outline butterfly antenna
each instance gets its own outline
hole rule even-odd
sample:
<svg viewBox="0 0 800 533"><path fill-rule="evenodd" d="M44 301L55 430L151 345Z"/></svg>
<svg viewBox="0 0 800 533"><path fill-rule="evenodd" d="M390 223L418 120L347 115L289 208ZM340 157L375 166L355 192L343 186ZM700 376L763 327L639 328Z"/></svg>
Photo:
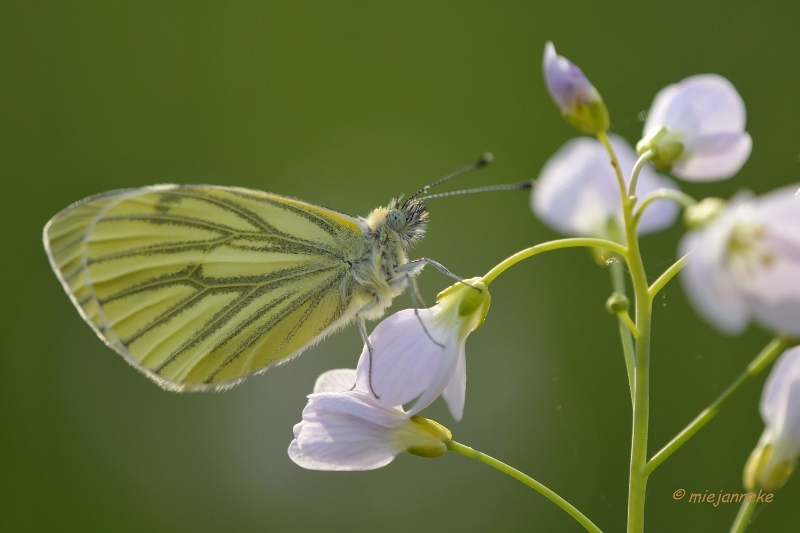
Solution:
<svg viewBox="0 0 800 533"><path fill-rule="evenodd" d="M511 184L495 185L481 187L454 191L430 195L421 197L420 199L425 200L444 197L468 194L488 192L499 191L524 190L533 188L534 180L526 180L521 182Z"/></svg>
<svg viewBox="0 0 800 533"><path fill-rule="evenodd" d="M426 192L431 188L464 173L478 169L488 165L493 161L494 157L492 153L486 152L478 161L461 168L426 186L421 189L407 199L402 207L405 207L410 200Z"/></svg>

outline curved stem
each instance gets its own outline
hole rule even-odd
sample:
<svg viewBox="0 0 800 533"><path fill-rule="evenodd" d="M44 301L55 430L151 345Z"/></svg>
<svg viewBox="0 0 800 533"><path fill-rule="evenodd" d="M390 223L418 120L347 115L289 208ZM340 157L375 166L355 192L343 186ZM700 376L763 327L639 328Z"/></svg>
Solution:
<svg viewBox="0 0 800 533"><path fill-rule="evenodd" d="M635 164L632 172L627 195L631 198L635 196L639 175L644 165L655 156L655 152L651 149L647 149L638 159Z"/></svg>
<svg viewBox="0 0 800 533"><path fill-rule="evenodd" d="M617 178L621 196L624 206L627 196L627 192L625 182L618 160L606 132L601 132L596 134L597 137L605 147L610 157L612 166L614 167Z"/></svg>
<svg viewBox="0 0 800 533"><path fill-rule="evenodd" d="M744 533L749 525L751 517L757 506L757 502L751 502L745 497L729 533Z"/></svg>
<svg viewBox="0 0 800 533"><path fill-rule="evenodd" d="M665 446L651 458L646 467L648 475L710 421L731 398L741 389L744 384L757 375L792 343L784 337L776 337L760 351L758 355L753 359L742 374L716 399L693 420Z"/></svg>
<svg viewBox="0 0 800 533"><path fill-rule="evenodd" d="M582 525L588 531L594 533L603 533L598 526L597 526L570 503L547 487L524 473L498 460L474 449L451 440L447 440L445 443L448 449L486 464L514 478L532 488L547 498L560 507Z"/></svg>
<svg viewBox="0 0 800 533"><path fill-rule="evenodd" d="M634 214L634 224L638 226L641 217L646 207L656 200L661 199L670 199L685 208L693 205L697 203L695 199L689 195L683 192L678 190L662 188L663 189L658 189L645 196Z"/></svg>
<svg viewBox="0 0 800 533"><path fill-rule="evenodd" d="M690 254L689 252L681 258L667 269L649 288L648 292L651 300L655 298L659 291L688 263Z"/></svg>
<svg viewBox="0 0 800 533"><path fill-rule="evenodd" d="M609 240L592 238L570 238L546 242L523 250L509 257L490 270L482 279L487 286L498 276L507 269L517 263L532 256L548 251L565 248L576 247L590 247L606 249L615 252L624 257L627 257L627 249L619 244Z"/></svg>

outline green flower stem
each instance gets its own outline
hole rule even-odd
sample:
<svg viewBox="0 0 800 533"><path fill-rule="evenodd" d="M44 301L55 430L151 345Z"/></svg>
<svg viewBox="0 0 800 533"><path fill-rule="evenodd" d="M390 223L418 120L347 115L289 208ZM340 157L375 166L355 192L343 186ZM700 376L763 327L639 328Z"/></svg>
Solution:
<svg viewBox="0 0 800 533"><path fill-rule="evenodd" d="M447 440L445 443L448 449L486 464L512 477L534 489L560 507L582 525L588 531L594 533L603 533L595 524L572 505L564 499L541 483L512 467L492 457L482 453L474 449L451 440Z"/></svg>
<svg viewBox="0 0 800 533"><path fill-rule="evenodd" d="M606 132L598 132L596 135L605 147L611 159L612 166L614 167L617 178L621 196L624 205L627 196L627 190L624 178L622 174L618 160Z"/></svg>
<svg viewBox="0 0 800 533"><path fill-rule="evenodd" d="M623 257L627 257L627 250L621 245L615 242L609 240L592 238L568 238L543 243L523 250L509 257L490 270L482 279L487 286L499 275L507 269L517 263L532 256L545 252L558 249L574 247L591 247L605 249L615 252Z"/></svg>
<svg viewBox="0 0 800 533"><path fill-rule="evenodd" d="M751 379L757 375L788 347L792 344L786 337L776 337L762 349L746 368L744 372L716 399L693 420L648 462L646 470L648 475L711 420L730 399Z"/></svg>
<svg viewBox="0 0 800 533"><path fill-rule="evenodd" d="M635 350L633 420L629 482L628 509L628 533L642 533L644 529L644 516L646 489L648 474L646 470L649 417L649 365L652 303L633 218L634 197L628 195L620 167L612 146L605 134L598 134L598 138L606 148L620 184L621 199L625 224L625 231L627 247L627 261L634 290L636 315L635 322L640 334L636 339ZM631 177L631 183L635 184L644 162L638 162Z"/></svg>
<svg viewBox="0 0 800 533"><path fill-rule="evenodd" d="M647 162L655 156L655 152L651 149L647 149L638 159L635 164L632 172L627 195L630 197L634 197L636 193L636 189L638 182L638 178L642 168Z"/></svg>
<svg viewBox="0 0 800 533"><path fill-rule="evenodd" d="M649 288L648 291L650 299L653 300L658 293L689 261L689 252L668 268Z"/></svg>
<svg viewBox="0 0 800 533"><path fill-rule="evenodd" d="M619 311L617 314L618 318L624 323L635 338L641 337L641 333L631 318L627 311Z"/></svg>
<svg viewBox="0 0 800 533"><path fill-rule="evenodd" d="M636 210L633 218L634 224L638 226L639 221L646 207L656 200L661 199L669 199L674 201L685 208L693 205L697 203L695 199L689 195L683 192L678 190L662 188L663 189L658 189L645 196L644 198Z"/></svg>
<svg viewBox="0 0 800 533"><path fill-rule="evenodd" d="M634 375L635 359L633 342L630 330L621 318L619 320L619 331L626 365L632 404L634 399ZM626 285L622 265L619 260L615 260L610 263L611 280L614 292L624 296L626 295Z"/></svg>
<svg viewBox="0 0 800 533"><path fill-rule="evenodd" d="M757 502L749 502L747 498L745 498L738 512L734 522L729 533L744 533L749 525L751 517L757 506Z"/></svg>

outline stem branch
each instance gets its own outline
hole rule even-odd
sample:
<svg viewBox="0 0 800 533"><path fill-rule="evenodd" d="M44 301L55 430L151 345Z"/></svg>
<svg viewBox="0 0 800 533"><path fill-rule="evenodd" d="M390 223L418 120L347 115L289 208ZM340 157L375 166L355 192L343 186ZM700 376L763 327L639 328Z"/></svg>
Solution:
<svg viewBox="0 0 800 533"><path fill-rule="evenodd" d="M488 286L493 280L507 269L517 263L521 261L537 254L558 249L574 247L591 247L605 249L615 252L623 257L627 257L627 249L618 243L609 240L593 238L567 238L546 242L520 251L504 260L489 271L483 278L484 283Z"/></svg>
<svg viewBox="0 0 800 533"><path fill-rule="evenodd" d="M730 399L741 389L744 384L757 375L791 344L785 337L776 337L760 351L758 355L752 360L745 370L724 392L699 414L647 463L646 470L648 475L711 420Z"/></svg>
<svg viewBox="0 0 800 533"><path fill-rule="evenodd" d="M649 296L651 300L655 298L659 291L688 263L690 254L689 252L668 268L648 289Z"/></svg>
<svg viewBox="0 0 800 533"><path fill-rule="evenodd" d="M635 164L632 172L627 195L631 198L635 196L638 179L641 170L646 163L655 156L655 152L651 149L647 149L638 159Z"/></svg>
<svg viewBox="0 0 800 533"><path fill-rule="evenodd" d="M445 442L448 449L486 464L514 478L532 488L547 498L560 507L582 525L588 531L592 533L602 533L599 527L572 505L563 498L544 485L529 476L514 468L494 458L474 449L451 440Z"/></svg>
<svg viewBox="0 0 800 533"><path fill-rule="evenodd" d="M740 508L730 531L730 533L744 533L750 523L750 519L757 506L757 502L751 502L746 498L745 498Z"/></svg>

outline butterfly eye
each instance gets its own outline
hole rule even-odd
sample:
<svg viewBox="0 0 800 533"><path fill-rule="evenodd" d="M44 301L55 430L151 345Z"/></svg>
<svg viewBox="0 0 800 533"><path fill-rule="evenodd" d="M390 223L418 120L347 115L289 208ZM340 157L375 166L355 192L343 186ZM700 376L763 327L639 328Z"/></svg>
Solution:
<svg viewBox="0 0 800 533"><path fill-rule="evenodd" d="M407 221L405 213L401 210L397 209L392 209L388 215L388 224L391 229L395 231L399 231L403 229L406 225Z"/></svg>

